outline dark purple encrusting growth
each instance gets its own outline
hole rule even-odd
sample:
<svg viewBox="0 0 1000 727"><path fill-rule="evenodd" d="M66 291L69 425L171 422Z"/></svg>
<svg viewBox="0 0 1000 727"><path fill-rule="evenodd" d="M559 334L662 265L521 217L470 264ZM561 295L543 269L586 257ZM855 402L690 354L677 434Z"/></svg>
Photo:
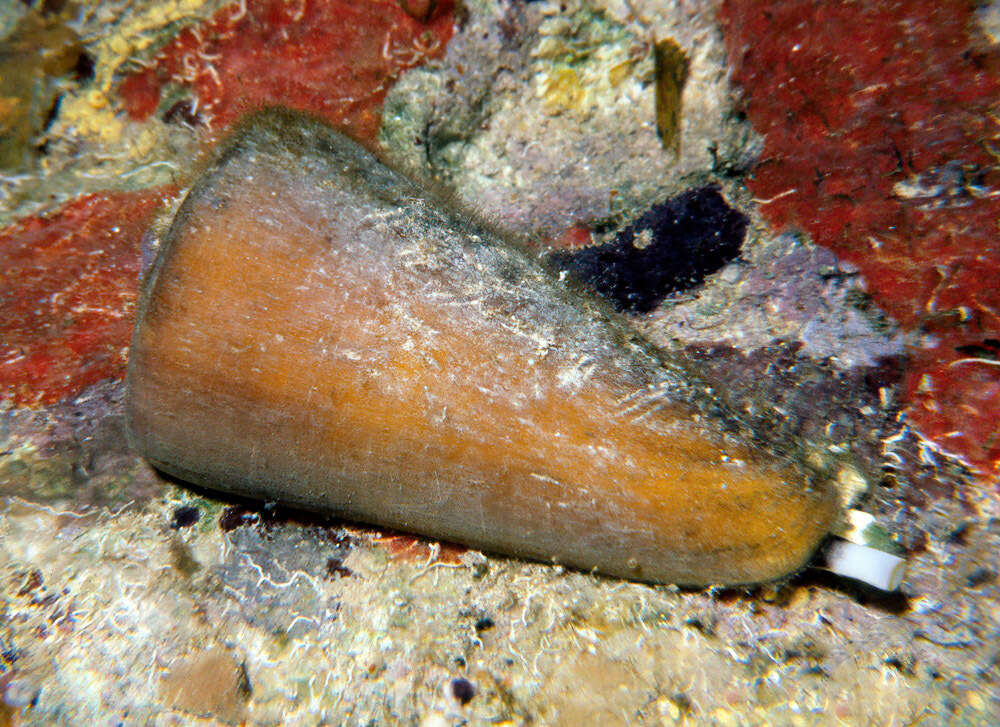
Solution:
<svg viewBox="0 0 1000 727"><path fill-rule="evenodd" d="M171 529L175 529L185 528L195 524L200 518L200 512L196 506L179 506L173 510L173 517L170 525Z"/></svg>
<svg viewBox="0 0 1000 727"><path fill-rule="evenodd" d="M476 693L475 685L467 679L459 677L452 680L451 685L452 693L455 698L460 704L464 705L470 702L474 697Z"/></svg>
<svg viewBox="0 0 1000 727"><path fill-rule="evenodd" d="M326 562L326 574L328 578L341 577L349 577L353 575L353 573L348 567L344 566L342 559L337 557L329 557Z"/></svg>
<svg viewBox="0 0 1000 727"><path fill-rule="evenodd" d="M259 522L259 516L242 506L230 506L225 509L219 518L219 527L225 532L230 532L242 526Z"/></svg>
<svg viewBox="0 0 1000 727"><path fill-rule="evenodd" d="M692 190L653 207L618 234L613 242L572 251L553 252L549 259L556 268L563 270L613 302L619 310L641 313L651 310L668 294L692 287L739 255L748 222L745 216L728 205L715 185Z"/></svg>

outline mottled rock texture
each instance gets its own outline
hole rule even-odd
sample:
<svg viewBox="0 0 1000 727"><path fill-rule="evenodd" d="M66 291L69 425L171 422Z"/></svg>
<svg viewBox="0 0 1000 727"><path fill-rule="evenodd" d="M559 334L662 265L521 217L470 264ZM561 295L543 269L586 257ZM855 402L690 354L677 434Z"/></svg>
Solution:
<svg viewBox="0 0 1000 727"><path fill-rule="evenodd" d="M958 456L984 474L995 474L1000 458L1000 363L990 344L1000 336L1000 258L995 220L1000 217L997 98L1000 93L1000 54L975 33L971 5L963 2L890 2L858 6L794 0L780 3L733 0L724 3L720 16L733 69L749 119L764 137L764 149L748 181L767 219L775 228L798 228L859 268L875 301L911 333L911 361L905 386L909 421L939 449Z"/></svg>

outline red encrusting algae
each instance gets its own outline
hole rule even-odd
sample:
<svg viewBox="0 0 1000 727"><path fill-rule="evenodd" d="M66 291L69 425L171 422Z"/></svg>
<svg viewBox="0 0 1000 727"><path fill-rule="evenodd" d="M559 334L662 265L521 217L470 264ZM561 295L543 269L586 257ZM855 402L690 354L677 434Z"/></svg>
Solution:
<svg viewBox="0 0 1000 727"><path fill-rule="evenodd" d="M429 541L419 537L390 531L383 531L372 537L372 542L382 546L391 558L407 562L416 562L428 564L458 565L462 563L462 557L469 549L460 545L444 542Z"/></svg>
<svg viewBox="0 0 1000 727"><path fill-rule="evenodd" d="M182 31L163 47L147 68L126 78L119 89L130 117L143 121L156 111L168 83L191 88L196 102L185 107L185 118L221 130L242 113L272 103L317 113L361 141L372 142L380 126L380 105L400 72L441 54L453 31L453 0L402 6L391 0L366 2L295 0L242 0L218 11L210 20ZM0 398L19 406L41 406L57 402L104 378L123 376L134 315L140 263L140 241L161 199L177 190L160 188L131 193L102 193L81 197L54 213L22 220L0 231Z"/></svg>
<svg viewBox="0 0 1000 727"><path fill-rule="evenodd" d="M859 267L876 302L914 335L906 390L908 419L922 435L983 473L1000 471L1000 116L1000 58L994 49L974 44L971 5L963 0L919 0L850 4L795 0L725 0L720 13L734 79L742 89L745 112L765 138L763 154L748 183L768 221L777 228L798 228Z"/></svg>
<svg viewBox="0 0 1000 727"><path fill-rule="evenodd" d="M119 89L130 117L145 121L158 109L163 88L169 84L189 87L195 95L199 117L215 129L222 129L243 113L268 105L279 105L318 114L359 141L371 142L380 128L380 107L389 89L401 72L442 54L453 33L453 0L443 0L424 8L430 15L425 19L408 4L406 10L393 0L354 2L350 0L245 0L224 7L207 21L182 31L160 50L147 68L126 78Z"/></svg>
<svg viewBox="0 0 1000 727"><path fill-rule="evenodd" d="M141 238L162 200L177 192L171 188L162 187L135 192L101 193L79 197L52 214L27 218L0 230L0 401L7 400L18 406L39 406L54 403L108 377L123 377L138 292Z"/></svg>

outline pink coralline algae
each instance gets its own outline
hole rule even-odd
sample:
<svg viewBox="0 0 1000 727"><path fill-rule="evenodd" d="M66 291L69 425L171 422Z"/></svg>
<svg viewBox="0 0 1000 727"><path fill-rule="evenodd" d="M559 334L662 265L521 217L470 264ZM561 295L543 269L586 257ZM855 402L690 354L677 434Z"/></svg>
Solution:
<svg viewBox="0 0 1000 727"><path fill-rule="evenodd" d="M169 84L188 88L194 95L197 118L215 129L225 128L236 117L263 106L280 105L318 114L359 141L371 142L379 131L381 103L400 73L442 53L453 32L452 2L401 4L392 0L351 1L347 0L245 0L222 8L211 19L182 31L162 48L145 69L126 77L119 89L129 115L136 120L148 119L159 107L163 89Z"/></svg>
<svg viewBox="0 0 1000 727"><path fill-rule="evenodd" d="M726 0L720 13L735 83L742 89L744 110L765 141L761 158L748 183L768 221L777 229L797 228L860 268L874 300L911 333L911 361L905 388L907 420L927 439L984 474L1000 472L1000 144L1000 60L995 50L973 36L972 6L963 0L914 0L873 3L833 3L798 0Z"/></svg>
<svg viewBox="0 0 1000 727"><path fill-rule="evenodd" d="M76 199L50 215L30 217L0 230L0 398L18 406L39 406L54 403L104 378L123 377L137 300L141 237L162 199L175 193L171 188L157 188L139 192L92 194Z"/></svg>

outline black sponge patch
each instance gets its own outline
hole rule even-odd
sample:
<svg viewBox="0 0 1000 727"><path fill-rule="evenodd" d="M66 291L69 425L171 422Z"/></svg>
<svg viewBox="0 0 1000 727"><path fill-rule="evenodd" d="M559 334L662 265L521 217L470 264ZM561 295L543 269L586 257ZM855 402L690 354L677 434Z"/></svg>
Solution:
<svg viewBox="0 0 1000 727"><path fill-rule="evenodd" d="M651 310L668 294L693 287L739 255L748 222L745 216L728 205L715 185L695 189L654 206L618 234L612 242L571 251L556 251L548 257L551 263L613 302L619 310L642 313Z"/></svg>

